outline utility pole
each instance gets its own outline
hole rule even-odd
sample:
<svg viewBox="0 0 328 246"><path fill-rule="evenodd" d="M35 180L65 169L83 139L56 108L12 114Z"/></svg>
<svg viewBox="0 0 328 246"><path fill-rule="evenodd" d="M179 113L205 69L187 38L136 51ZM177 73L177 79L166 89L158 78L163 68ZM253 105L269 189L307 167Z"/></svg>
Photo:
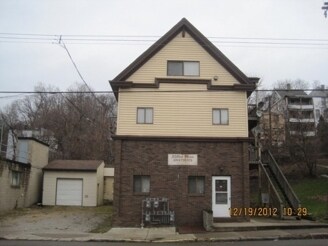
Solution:
<svg viewBox="0 0 328 246"><path fill-rule="evenodd" d="M272 97L270 94L269 99L269 148L271 151L272 143L272 122L271 117L272 119L271 114L271 101Z"/></svg>

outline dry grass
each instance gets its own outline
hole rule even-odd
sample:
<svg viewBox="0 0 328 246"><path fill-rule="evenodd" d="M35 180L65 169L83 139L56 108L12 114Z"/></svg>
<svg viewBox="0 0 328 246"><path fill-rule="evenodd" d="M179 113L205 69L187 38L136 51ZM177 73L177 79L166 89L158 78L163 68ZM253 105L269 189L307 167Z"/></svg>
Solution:
<svg viewBox="0 0 328 246"><path fill-rule="evenodd" d="M88 214L94 217L100 217L101 219L98 225L94 226L94 228L89 232L100 233L107 232L111 228L112 222L112 206L87 207L60 206L34 206L30 208L24 208L11 210L4 212L0 212L0 221L8 220L21 217L27 215L34 220L38 220L45 217L52 218L57 218L61 217L64 218L73 216L78 216L78 214Z"/></svg>
<svg viewBox="0 0 328 246"><path fill-rule="evenodd" d="M98 214L99 214L103 215L104 219L97 227L90 231L92 233L104 233L110 230L112 226L112 206L100 206L102 207L97 207L96 212Z"/></svg>

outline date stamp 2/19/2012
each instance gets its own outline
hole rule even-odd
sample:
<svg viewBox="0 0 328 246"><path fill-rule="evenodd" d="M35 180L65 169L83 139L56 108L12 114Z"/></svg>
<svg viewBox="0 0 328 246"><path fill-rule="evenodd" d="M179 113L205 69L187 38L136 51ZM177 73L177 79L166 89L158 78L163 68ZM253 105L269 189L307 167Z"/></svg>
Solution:
<svg viewBox="0 0 328 246"><path fill-rule="evenodd" d="M241 216L258 217L271 217L278 216L279 212L278 208L263 207L257 208L246 208L240 207L242 208L230 208L230 215L233 217ZM288 207L283 207L282 212L283 216L307 216L308 212L307 208L299 208L295 209Z"/></svg>

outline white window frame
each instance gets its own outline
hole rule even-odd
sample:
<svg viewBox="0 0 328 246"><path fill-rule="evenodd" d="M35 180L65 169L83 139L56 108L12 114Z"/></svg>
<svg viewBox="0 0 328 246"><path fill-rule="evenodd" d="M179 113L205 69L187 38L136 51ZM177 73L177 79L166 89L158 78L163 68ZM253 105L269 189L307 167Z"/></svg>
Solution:
<svg viewBox="0 0 328 246"><path fill-rule="evenodd" d="M139 107L137 108L136 123L139 124L153 124L153 121L154 111L152 107ZM142 114L144 115L141 115Z"/></svg>
<svg viewBox="0 0 328 246"><path fill-rule="evenodd" d="M229 125L229 109L227 108L213 108L212 111L212 124L215 125ZM223 122L222 115L223 112L226 112L227 116L227 120ZM215 113L219 113L220 115L218 122L215 117Z"/></svg>
<svg viewBox="0 0 328 246"><path fill-rule="evenodd" d="M167 75L170 76L188 76L199 77L200 75L200 62L198 61L180 61L171 60L167 61ZM181 73L177 74L171 74L170 70L169 69L169 64L175 63L182 64L182 69ZM194 65L198 64L197 69L197 71L195 72L187 72L188 70L187 66L189 65L187 64Z"/></svg>
<svg viewBox="0 0 328 246"><path fill-rule="evenodd" d="M149 193L150 191L150 175L134 175L133 178L133 192L136 193ZM138 185L140 185L140 190L136 183L137 182L142 182ZM139 179L141 180L136 180Z"/></svg>

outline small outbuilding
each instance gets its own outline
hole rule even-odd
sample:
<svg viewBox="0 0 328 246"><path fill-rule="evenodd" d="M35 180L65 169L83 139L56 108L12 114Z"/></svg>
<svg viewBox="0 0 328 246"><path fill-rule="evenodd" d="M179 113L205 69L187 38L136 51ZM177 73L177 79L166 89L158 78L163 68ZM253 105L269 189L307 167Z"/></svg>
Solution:
<svg viewBox="0 0 328 246"><path fill-rule="evenodd" d="M114 168L104 168L104 203L105 203L109 204L113 202L114 181Z"/></svg>
<svg viewBox="0 0 328 246"><path fill-rule="evenodd" d="M103 204L104 184L104 161L100 160L56 160L51 162L44 168L43 189L43 197L42 201L43 205L54 205L77 206L97 206Z"/></svg>

